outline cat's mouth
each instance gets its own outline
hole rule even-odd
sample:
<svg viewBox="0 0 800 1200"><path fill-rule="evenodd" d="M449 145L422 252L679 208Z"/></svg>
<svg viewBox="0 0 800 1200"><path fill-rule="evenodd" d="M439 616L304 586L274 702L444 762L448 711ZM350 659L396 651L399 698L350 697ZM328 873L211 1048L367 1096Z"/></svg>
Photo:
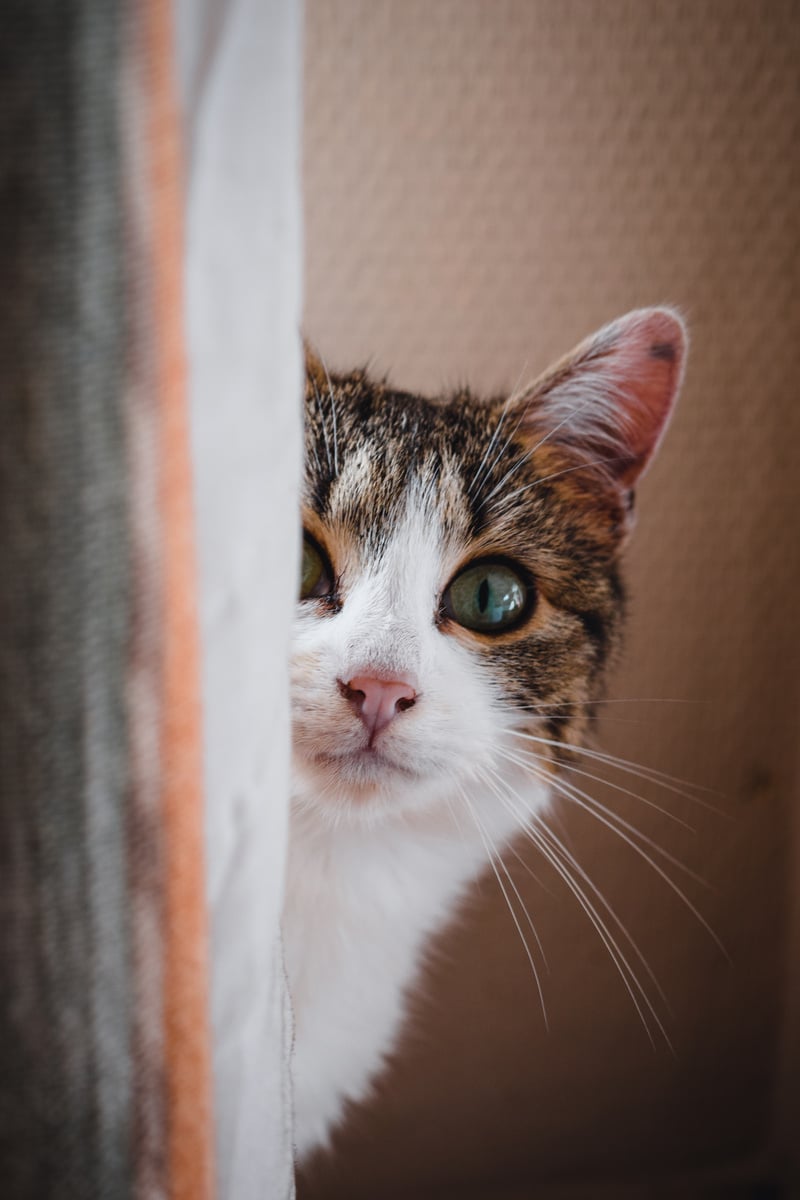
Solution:
<svg viewBox="0 0 800 1200"><path fill-rule="evenodd" d="M316 765L337 773L342 780L350 784L368 785L386 782L393 777L402 777L406 779L419 779L419 773L406 762L401 762L377 748L372 744L353 749L332 753L317 751L313 756L313 760Z"/></svg>

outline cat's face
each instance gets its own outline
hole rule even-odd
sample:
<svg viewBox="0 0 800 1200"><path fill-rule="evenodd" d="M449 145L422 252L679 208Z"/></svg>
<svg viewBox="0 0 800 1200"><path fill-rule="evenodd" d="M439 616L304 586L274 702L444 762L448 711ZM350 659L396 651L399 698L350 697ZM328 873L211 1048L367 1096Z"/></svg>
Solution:
<svg viewBox="0 0 800 1200"><path fill-rule="evenodd" d="M306 392L306 455L303 497L304 561L292 656L292 706L296 798L333 821L387 818L457 802L460 794L521 768L519 731L543 737L536 747L544 764L555 760L564 747L579 740L622 617L618 556L629 522L631 488L654 448L680 381L684 335L678 318L664 310L644 310L608 327L536 384L508 400L480 402L465 393L440 401L402 394L359 373L331 377L310 358Z"/></svg>

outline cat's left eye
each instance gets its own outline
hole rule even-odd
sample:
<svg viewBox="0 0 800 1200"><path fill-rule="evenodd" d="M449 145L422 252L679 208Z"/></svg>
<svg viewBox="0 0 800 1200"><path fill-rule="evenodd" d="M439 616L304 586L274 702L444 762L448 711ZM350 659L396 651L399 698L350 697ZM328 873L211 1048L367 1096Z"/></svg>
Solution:
<svg viewBox="0 0 800 1200"><path fill-rule="evenodd" d="M333 581L332 572L327 559L320 548L308 533L304 534L300 593L300 600L329 596L333 589Z"/></svg>
<svg viewBox="0 0 800 1200"><path fill-rule="evenodd" d="M490 633L502 632L518 624L529 612L534 598L533 586L527 582L522 573L508 563L488 560L471 564L457 576L447 588L442 599L443 612L463 627L477 632Z"/></svg>

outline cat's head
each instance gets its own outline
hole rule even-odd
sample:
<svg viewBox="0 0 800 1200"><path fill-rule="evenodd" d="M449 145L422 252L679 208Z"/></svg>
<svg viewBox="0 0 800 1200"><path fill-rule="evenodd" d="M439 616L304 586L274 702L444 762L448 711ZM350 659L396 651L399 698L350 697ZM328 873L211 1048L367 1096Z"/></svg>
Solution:
<svg viewBox="0 0 800 1200"><path fill-rule="evenodd" d="M623 604L618 558L631 524L633 488L655 451L680 386L687 340L681 319L668 308L635 311L601 330L531 385L509 397L482 402L465 391L439 400L404 394L360 371L330 375L311 353L307 360L303 575L293 643L292 697L296 800L335 821L389 818L452 802L524 765L535 748L545 774L564 748L579 741L620 626Z"/></svg>

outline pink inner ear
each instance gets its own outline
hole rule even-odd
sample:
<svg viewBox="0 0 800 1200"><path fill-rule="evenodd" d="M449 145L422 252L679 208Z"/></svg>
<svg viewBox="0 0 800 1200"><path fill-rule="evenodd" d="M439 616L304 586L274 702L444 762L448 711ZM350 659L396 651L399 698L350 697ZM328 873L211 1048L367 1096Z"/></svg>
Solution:
<svg viewBox="0 0 800 1200"><path fill-rule="evenodd" d="M629 314L609 329L609 343L605 368L614 382L620 419L620 447L631 459L618 474L625 486L631 487L652 458L664 430L677 395L683 372L686 339L683 324L674 312L663 309L651 309Z"/></svg>
<svg viewBox="0 0 800 1200"><path fill-rule="evenodd" d="M508 413L517 414L517 428L540 445L547 441L576 451L607 480L630 490L653 456L666 425L682 380L687 337L681 317L668 307L635 310L601 329L512 399Z"/></svg>

